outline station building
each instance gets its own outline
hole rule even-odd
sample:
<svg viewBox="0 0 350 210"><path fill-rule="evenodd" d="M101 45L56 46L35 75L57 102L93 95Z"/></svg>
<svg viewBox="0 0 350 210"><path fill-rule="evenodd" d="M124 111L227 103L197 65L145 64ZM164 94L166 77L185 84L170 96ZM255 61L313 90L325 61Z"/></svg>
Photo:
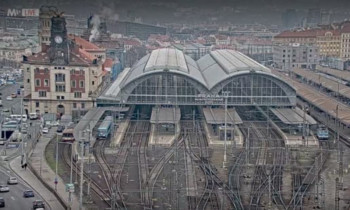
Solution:
<svg viewBox="0 0 350 210"><path fill-rule="evenodd" d="M233 139L238 125L243 123L236 110L241 107L259 107L270 112L270 108L286 108L281 114L295 113L296 101L296 92L294 88L274 74L269 69L241 53L233 50L215 50L195 61L177 49L166 48L155 50L141 59L131 68L125 69L111 85L97 99L97 107L122 107L136 105L157 107L152 109L151 124L163 123L166 130L172 132L176 130L176 126L168 126L172 124L177 125L180 119L188 117L196 109L200 111L205 120L205 128L207 133L217 140L223 140L223 133L225 122L227 126L227 139Z"/></svg>

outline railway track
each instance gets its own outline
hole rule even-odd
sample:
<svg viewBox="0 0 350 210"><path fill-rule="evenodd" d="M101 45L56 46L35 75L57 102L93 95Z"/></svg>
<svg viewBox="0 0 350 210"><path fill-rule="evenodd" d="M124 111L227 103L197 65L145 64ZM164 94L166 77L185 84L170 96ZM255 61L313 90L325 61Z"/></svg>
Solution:
<svg viewBox="0 0 350 210"><path fill-rule="evenodd" d="M156 182L164 167L170 159L174 154L176 149L177 149L183 145L184 139L182 134L180 134L179 138L172 144L170 149L166 151L166 152L159 160L152 169L149 174L149 178L148 179L147 184L144 190L145 192L145 208L153 209L153 197L154 189Z"/></svg>
<svg viewBox="0 0 350 210"><path fill-rule="evenodd" d="M146 151L148 143L148 139L150 128L150 123L148 122L144 122L142 123L141 124L141 129L144 129L138 140L138 148L137 153L138 159L139 177L141 202L145 205L149 205L146 201L146 197L147 195L146 190L144 190L147 186L147 181L149 174L149 172L147 160L147 155ZM146 133L146 135L143 134Z"/></svg>
<svg viewBox="0 0 350 210"><path fill-rule="evenodd" d="M250 124L251 128L252 128L255 140L263 142L261 145L262 147L258 152L255 171L254 175L252 188L251 190L250 209L259 209L262 198L268 190L269 200L269 206L274 205L278 206L280 208L286 209L281 193L283 171L284 157L284 151L280 149L282 146L282 142L280 137L277 132L270 128L270 134L263 129L258 128L255 124ZM272 167L268 168L266 165L267 158L272 157L272 160L268 160L272 163ZM273 204L270 202L273 201Z"/></svg>
<svg viewBox="0 0 350 210"><path fill-rule="evenodd" d="M91 181L91 189L95 194L98 197L108 206L111 207L111 195L110 197L109 193L105 192L98 183L93 180L89 180ZM60 150L62 154L61 154L66 165L73 168L73 171L79 174L80 177L80 166L77 166L77 164L73 162L73 165L71 165L71 161L69 152L71 151L70 146L71 145L64 144L62 149ZM85 178L87 179L89 178L87 173L85 172L83 172Z"/></svg>
<svg viewBox="0 0 350 210"><path fill-rule="evenodd" d="M243 209L243 206L239 198L236 193L232 191L228 185L220 179L216 173L216 169L211 164L206 157L202 157L204 151L207 151L207 148L201 149L198 151L202 151L198 154L194 151L189 142L189 138L192 136L185 136L184 139L185 139L186 151L191 157L194 162L198 164L200 168L203 172L205 176L206 183L205 188L197 204L196 209L203 209L207 208L212 209L220 209L219 198L218 193L214 192L221 188L224 195L229 199L231 207L229 208L239 209ZM201 143L197 143L202 147L208 144L206 143L205 135L200 138ZM202 126L200 122L196 122L197 130L203 130Z"/></svg>
<svg viewBox="0 0 350 210"><path fill-rule="evenodd" d="M116 205L118 209L125 209L126 207L121 190L117 187L115 187L115 180L113 176L113 170L107 160L104 151L105 145L106 145L110 142L107 140L100 140L96 142L94 146L94 155L99 166L100 166L103 176L108 188L110 197L113 193L116 193L116 200L115 205Z"/></svg>

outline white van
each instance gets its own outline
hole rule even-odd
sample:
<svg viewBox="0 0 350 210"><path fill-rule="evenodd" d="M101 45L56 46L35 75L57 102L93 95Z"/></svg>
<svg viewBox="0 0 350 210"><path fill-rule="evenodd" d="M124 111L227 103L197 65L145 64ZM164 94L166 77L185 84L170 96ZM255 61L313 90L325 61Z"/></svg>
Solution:
<svg viewBox="0 0 350 210"><path fill-rule="evenodd" d="M21 115L10 115L10 119L13 120L17 120L19 123L22 119Z"/></svg>
<svg viewBox="0 0 350 210"><path fill-rule="evenodd" d="M35 120L38 119L38 114L36 113L30 113L29 116L30 121L31 120Z"/></svg>

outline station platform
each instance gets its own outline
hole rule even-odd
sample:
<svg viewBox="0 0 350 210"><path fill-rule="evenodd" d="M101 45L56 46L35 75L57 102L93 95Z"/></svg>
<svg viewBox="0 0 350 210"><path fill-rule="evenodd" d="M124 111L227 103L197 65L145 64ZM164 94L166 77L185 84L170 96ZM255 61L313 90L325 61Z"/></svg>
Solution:
<svg viewBox="0 0 350 210"><path fill-rule="evenodd" d="M79 145L79 141L84 138L84 141L89 141L90 143L90 147L92 147L97 139L92 135L92 131L94 127L95 127L97 123L106 111L125 112L129 111L129 107L97 107L90 109L89 112L84 115L84 116L75 127L73 135L76 140L74 143L74 154L77 154L79 160L83 159L82 158L80 154L80 150L81 146ZM89 161L94 163L95 159L95 158L93 154L91 153L90 152L89 156L84 156L84 161L90 160ZM91 136L85 136L83 135L83 131L88 129L89 131L90 129L89 135Z"/></svg>
<svg viewBox="0 0 350 210"><path fill-rule="evenodd" d="M110 147L114 148L115 147L119 147L121 143L129 125L130 121L129 117L128 119L124 120L119 123L118 122L118 127L114 134L111 137Z"/></svg>
<svg viewBox="0 0 350 210"><path fill-rule="evenodd" d="M203 122L203 123L207 139L208 139L208 144L211 145L224 145L225 143L225 141L219 139L219 136L214 135L214 132L211 126L204 121ZM228 140L227 140L226 144L229 145L233 144L235 143L237 147L243 147L244 139L242 132L240 130L236 124L234 127L234 141Z"/></svg>
<svg viewBox="0 0 350 210"><path fill-rule="evenodd" d="M171 146L174 141L179 137L181 129L180 123L177 123L175 127L177 131L171 134L157 133L156 125L154 124L151 125L151 132L149 138L149 145L158 145L167 146ZM176 133L176 135L173 134Z"/></svg>
<svg viewBox="0 0 350 210"><path fill-rule="evenodd" d="M317 147L319 146L319 142L317 138L313 135L308 136L304 141L303 138L303 137L299 135L290 135L286 134L285 145L291 147Z"/></svg>

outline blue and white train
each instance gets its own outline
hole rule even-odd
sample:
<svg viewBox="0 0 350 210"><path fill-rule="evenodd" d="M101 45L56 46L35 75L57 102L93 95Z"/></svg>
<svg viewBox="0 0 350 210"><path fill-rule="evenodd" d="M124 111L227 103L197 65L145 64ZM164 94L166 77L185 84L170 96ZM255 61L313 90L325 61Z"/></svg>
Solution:
<svg viewBox="0 0 350 210"><path fill-rule="evenodd" d="M328 128L323 125L322 125L318 127L317 132L317 138L320 140L328 140L329 138L329 133Z"/></svg>
<svg viewBox="0 0 350 210"><path fill-rule="evenodd" d="M111 133L113 124L113 117L111 116L107 116L103 121L99 127L97 133L97 138L100 139L107 139Z"/></svg>

